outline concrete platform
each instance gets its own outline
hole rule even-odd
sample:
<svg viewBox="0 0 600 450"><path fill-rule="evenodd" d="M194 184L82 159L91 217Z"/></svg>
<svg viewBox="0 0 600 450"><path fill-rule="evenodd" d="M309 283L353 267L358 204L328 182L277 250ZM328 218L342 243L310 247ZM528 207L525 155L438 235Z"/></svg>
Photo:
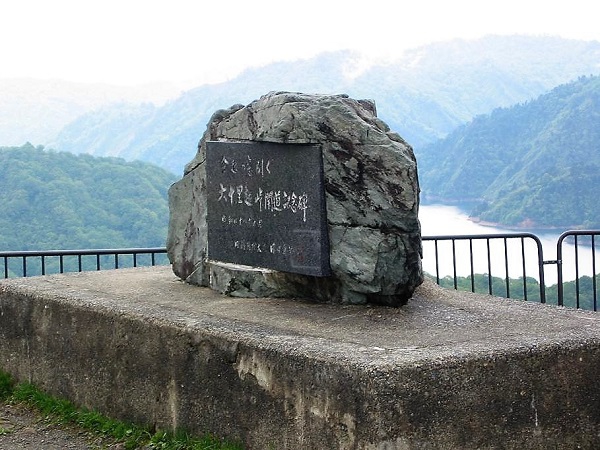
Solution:
<svg viewBox="0 0 600 450"><path fill-rule="evenodd" d="M242 442L250 449L412 449L493 448L513 449L600 448L600 314L444 290L427 281L404 308L327 305L283 299L234 299L178 281L167 266L6 280L0 283L0 367L22 380L29 380L48 391L117 418L152 424L161 429L181 428L200 433L207 432Z"/></svg>

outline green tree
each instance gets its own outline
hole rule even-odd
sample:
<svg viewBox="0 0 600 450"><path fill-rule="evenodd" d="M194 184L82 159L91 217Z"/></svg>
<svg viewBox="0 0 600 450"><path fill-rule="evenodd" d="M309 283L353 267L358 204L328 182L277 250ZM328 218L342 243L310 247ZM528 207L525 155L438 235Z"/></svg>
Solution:
<svg viewBox="0 0 600 450"><path fill-rule="evenodd" d="M165 244L168 222L168 209L167 190L176 178L173 174L148 163L130 162L115 158L103 158L50 151L26 143L23 147L0 147L0 203L4 212L0 216L0 250L38 250L161 246Z"/></svg>

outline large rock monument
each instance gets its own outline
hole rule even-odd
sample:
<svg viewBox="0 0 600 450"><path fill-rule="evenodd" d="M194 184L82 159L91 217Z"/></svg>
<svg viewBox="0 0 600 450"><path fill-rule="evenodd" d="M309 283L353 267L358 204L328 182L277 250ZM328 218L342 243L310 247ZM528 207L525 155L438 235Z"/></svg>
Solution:
<svg viewBox="0 0 600 450"><path fill-rule="evenodd" d="M257 297L273 296L309 298L320 301L355 304L370 303L397 306L406 303L422 280L420 224L418 220L419 192L416 161L411 147L377 117L374 102L366 100L354 100L345 95L314 95L274 91L245 106L235 105L213 115L199 144L197 155L186 167L183 178L169 190L170 219L167 247L174 273L188 283L210 287L230 296Z"/></svg>

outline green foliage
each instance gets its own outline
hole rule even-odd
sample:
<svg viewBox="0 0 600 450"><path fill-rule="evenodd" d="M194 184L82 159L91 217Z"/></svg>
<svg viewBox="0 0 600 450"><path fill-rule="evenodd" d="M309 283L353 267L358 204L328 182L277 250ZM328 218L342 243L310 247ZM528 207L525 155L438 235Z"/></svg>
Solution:
<svg viewBox="0 0 600 450"><path fill-rule="evenodd" d="M595 287L593 277L587 276L580 277L578 281L571 281L563 284L563 306L575 308L579 308L589 310L600 310L600 275L595 275ZM554 285L546 289L546 293L549 303L555 304L558 297L558 286ZM594 294L595 292L596 302L594 302Z"/></svg>
<svg viewBox="0 0 600 450"><path fill-rule="evenodd" d="M490 278L488 274L475 274L472 279L470 276L453 278L449 275L436 281L436 277L428 274L427 276L445 288L491 295L513 299L540 302L540 286L537 280L530 277L510 278L507 283L506 278L494 277ZM600 310L600 275L595 275L596 281L590 276L580 277L578 281L571 281L563 283L563 306L588 310ZM546 286L545 293L546 303L556 305L558 301L558 285Z"/></svg>
<svg viewBox="0 0 600 450"><path fill-rule="evenodd" d="M11 376L0 370L0 400L25 404L36 409L57 423L77 425L82 428L117 440L127 449L134 449L141 448L171 450L242 450L242 445L224 442L210 435L197 437L180 430L175 433L153 430L149 427L144 427L112 419L94 411L79 409L67 400L56 398L45 393L32 384L28 383L15 384Z"/></svg>
<svg viewBox="0 0 600 450"><path fill-rule="evenodd" d="M4 401L11 396L14 390L15 383L12 377L7 373L0 371L0 401Z"/></svg>
<svg viewBox="0 0 600 450"><path fill-rule="evenodd" d="M540 300L540 289L539 282L535 279L531 277L510 278L508 281L508 286L505 278L495 277L490 278L488 274L475 274L472 279L470 276L464 277L457 277L456 282L452 276L448 276L439 279L438 284L442 287L485 294L489 294L501 297L539 302ZM429 276L436 281L434 276L429 275Z"/></svg>
<svg viewBox="0 0 600 450"><path fill-rule="evenodd" d="M0 203L4 209L0 219L0 250L38 250L164 246L168 223L168 209L167 190L176 177L163 169L141 162L128 162L115 158L103 158L50 151L27 144L21 147L0 147Z"/></svg>
<svg viewBox="0 0 600 450"><path fill-rule="evenodd" d="M425 199L429 197L454 201L480 200L481 204L471 213L483 220L514 227L541 228L557 227L566 228L600 226L600 204L597 200L597 189L600 179L600 77L580 77L577 81L561 86L533 101L506 109L498 109L489 115L478 117L469 124L458 129L447 138L429 146L417 154L420 166L420 180Z"/></svg>

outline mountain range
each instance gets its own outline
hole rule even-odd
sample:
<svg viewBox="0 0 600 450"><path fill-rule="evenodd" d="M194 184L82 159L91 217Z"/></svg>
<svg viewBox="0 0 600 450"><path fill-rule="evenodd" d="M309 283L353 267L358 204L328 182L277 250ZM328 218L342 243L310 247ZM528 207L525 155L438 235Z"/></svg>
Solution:
<svg viewBox="0 0 600 450"><path fill-rule="evenodd" d="M600 42L570 40L544 36L490 36L480 39L443 42L407 51L401 59L374 64L362 55L350 52L325 53L310 59L275 63L247 70L234 79L219 84L203 85L176 95L174 86L157 86L152 91L77 85L27 80L12 81L19 89L6 89L6 80L0 82L0 146L20 138L62 152L147 161L178 175L194 155L209 118L215 111L239 103L245 104L270 91L284 90L323 93L345 93L355 98L375 99L379 116L415 148L424 200L440 199L462 203L474 200L471 213L482 220L517 226L600 226L595 201L585 189L598 184L594 150L598 149L597 77L591 76L600 73Z"/></svg>
<svg viewBox="0 0 600 450"><path fill-rule="evenodd" d="M275 63L262 67L249 69L235 78L224 83L198 86L161 105L125 102L107 104L80 116L65 126L54 138L40 143L57 150L148 161L179 174L195 153L197 144L212 113L237 103L245 104L270 91L282 90L321 93L345 93L355 98L375 99L379 116L416 149L441 138L479 114L534 98L561 84L583 75L598 73L600 69L600 42L577 41L551 37L490 36L476 40L458 40L434 44L408 51L398 60L368 65L360 54L349 52L326 53L310 59Z"/></svg>

